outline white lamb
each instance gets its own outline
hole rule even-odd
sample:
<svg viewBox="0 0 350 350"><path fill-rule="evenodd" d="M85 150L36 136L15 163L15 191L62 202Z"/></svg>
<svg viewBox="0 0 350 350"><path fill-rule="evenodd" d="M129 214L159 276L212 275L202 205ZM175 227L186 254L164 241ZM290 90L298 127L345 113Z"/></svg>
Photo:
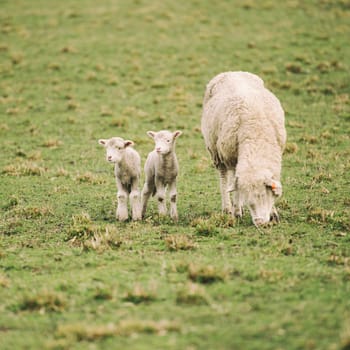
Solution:
<svg viewBox="0 0 350 350"><path fill-rule="evenodd" d="M106 160L111 163L115 163L115 173L117 189L117 199L118 203L117 205L116 216L119 221L124 221L128 219L128 210L127 203L129 197L132 214L132 220L141 220L140 194L138 185L141 171L141 161L140 156L136 150L131 147L134 145L133 141L123 139L119 137L114 137L109 139L101 139L97 142L106 148Z"/></svg>
<svg viewBox="0 0 350 350"><path fill-rule="evenodd" d="M142 217L145 216L148 200L151 195L156 195L158 202L158 210L160 215L167 215L166 200L166 186L169 190L170 204L170 216L174 221L178 220L177 206L176 203L177 199L176 180L178 173L178 163L175 151L175 139L183 133L179 131L172 132L163 130L158 132L148 131L147 133L155 142L155 148L148 156L144 167L146 180L142 192Z"/></svg>
<svg viewBox="0 0 350 350"><path fill-rule="evenodd" d="M286 139L286 133L284 125L284 112L278 99L265 87L262 79L255 75L247 72L226 72L218 75L209 82L206 88L203 104L201 127L206 146L220 175L220 183L223 211L241 217L243 205L247 205L255 225L265 224L274 219L279 220L278 214L274 204L275 198L282 195L282 186L280 182L282 155ZM233 204L231 198L231 192L234 192Z"/></svg>

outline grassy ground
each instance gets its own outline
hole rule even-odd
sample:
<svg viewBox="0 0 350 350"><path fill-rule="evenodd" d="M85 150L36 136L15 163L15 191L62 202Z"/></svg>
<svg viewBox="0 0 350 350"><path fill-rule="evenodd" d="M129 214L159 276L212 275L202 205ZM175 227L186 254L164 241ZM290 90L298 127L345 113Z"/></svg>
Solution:
<svg viewBox="0 0 350 350"><path fill-rule="evenodd" d="M350 349L350 175L350 74L350 1L290 1L227 1L65 0L1 0L0 23L0 243L0 349ZM199 130L202 98L206 83L217 73L230 70L246 70L259 74L285 107L288 138L283 167L284 195L278 205L283 221L277 226L257 231L247 214L240 223L221 215L217 175L211 164ZM154 145L145 132L149 130L180 129L185 132L176 142L181 171L178 187L179 224L157 217L153 199L145 223L115 223L115 186L112 167L104 161L104 150L97 143L97 139L118 136L134 140L143 160Z"/></svg>

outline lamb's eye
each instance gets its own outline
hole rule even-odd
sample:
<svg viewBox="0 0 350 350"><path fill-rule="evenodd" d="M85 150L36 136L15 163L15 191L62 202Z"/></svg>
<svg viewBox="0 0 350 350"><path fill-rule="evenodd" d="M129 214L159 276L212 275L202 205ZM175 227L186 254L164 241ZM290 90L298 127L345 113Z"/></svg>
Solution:
<svg viewBox="0 0 350 350"><path fill-rule="evenodd" d="M167 143L170 143L171 141L172 140L167 140Z"/></svg>

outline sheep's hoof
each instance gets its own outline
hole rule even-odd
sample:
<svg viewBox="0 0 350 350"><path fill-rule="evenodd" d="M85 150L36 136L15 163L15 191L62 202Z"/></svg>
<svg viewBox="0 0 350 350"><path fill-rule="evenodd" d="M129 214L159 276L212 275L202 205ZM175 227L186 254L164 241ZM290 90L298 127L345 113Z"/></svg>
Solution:
<svg viewBox="0 0 350 350"><path fill-rule="evenodd" d="M274 208L271 214L270 215L270 222L277 223L281 222L280 221L279 215L276 209Z"/></svg>
<svg viewBox="0 0 350 350"><path fill-rule="evenodd" d="M233 215L233 213L232 209L226 208L224 209L223 210L223 214L232 215Z"/></svg>

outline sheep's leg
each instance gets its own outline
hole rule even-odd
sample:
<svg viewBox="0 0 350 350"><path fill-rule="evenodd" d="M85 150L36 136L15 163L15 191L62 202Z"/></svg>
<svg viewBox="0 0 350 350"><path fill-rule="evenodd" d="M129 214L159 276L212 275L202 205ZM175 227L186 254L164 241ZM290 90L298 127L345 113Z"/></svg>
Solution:
<svg viewBox="0 0 350 350"><path fill-rule="evenodd" d="M146 213L147 205L149 198L153 193L155 188L154 183L147 181L147 178L141 194L141 214L142 218L144 218Z"/></svg>
<svg viewBox="0 0 350 350"><path fill-rule="evenodd" d="M222 204L222 209L224 213L232 214L232 202L230 196L231 189L229 187L230 183L228 171L226 168L219 168L220 181L220 185Z"/></svg>
<svg viewBox="0 0 350 350"><path fill-rule="evenodd" d="M166 201L166 193L165 186L160 180L156 181L156 190L157 188L156 196L158 203L158 209L159 215L164 216L167 214Z"/></svg>
<svg viewBox="0 0 350 350"><path fill-rule="evenodd" d="M243 214L243 212L242 207L240 203L239 192L236 190L234 190L233 195L233 212L234 216L238 218L242 218Z"/></svg>
<svg viewBox="0 0 350 350"><path fill-rule="evenodd" d="M270 216L270 221L275 222L279 223L278 222L280 221L278 212L275 206L273 206Z"/></svg>
<svg viewBox="0 0 350 350"><path fill-rule="evenodd" d="M173 181L169 186L170 205L170 216L174 221L178 221L177 204L177 194L176 185L176 181Z"/></svg>
<svg viewBox="0 0 350 350"><path fill-rule="evenodd" d="M141 212L140 193L138 187L138 180L134 180L131 186L131 191L129 196L131 209L132 213L132 220L140 220L141 218Z"/></svg>
<svg viewBox="0 0 350 350"><path fill-rule="evenodd" d="M231 173L232 177L230 177L230 183L231 192L233 192L233 197L232 195L233 203L233 215L238 218L242 218L243 214L243 212L240 200L239 192L237 186L235 175L235 171L233 170Z"/></svg>
<svg viewBox="0 0 350 350"><path fill-rule="evenodd" d="M127 207L128 193L127 189L122 185L119 179L117 179L117 186L118 190L117 197L117 205L116 216L117 220L122 221L124 221L128 219L128 209Z"/></svg>

